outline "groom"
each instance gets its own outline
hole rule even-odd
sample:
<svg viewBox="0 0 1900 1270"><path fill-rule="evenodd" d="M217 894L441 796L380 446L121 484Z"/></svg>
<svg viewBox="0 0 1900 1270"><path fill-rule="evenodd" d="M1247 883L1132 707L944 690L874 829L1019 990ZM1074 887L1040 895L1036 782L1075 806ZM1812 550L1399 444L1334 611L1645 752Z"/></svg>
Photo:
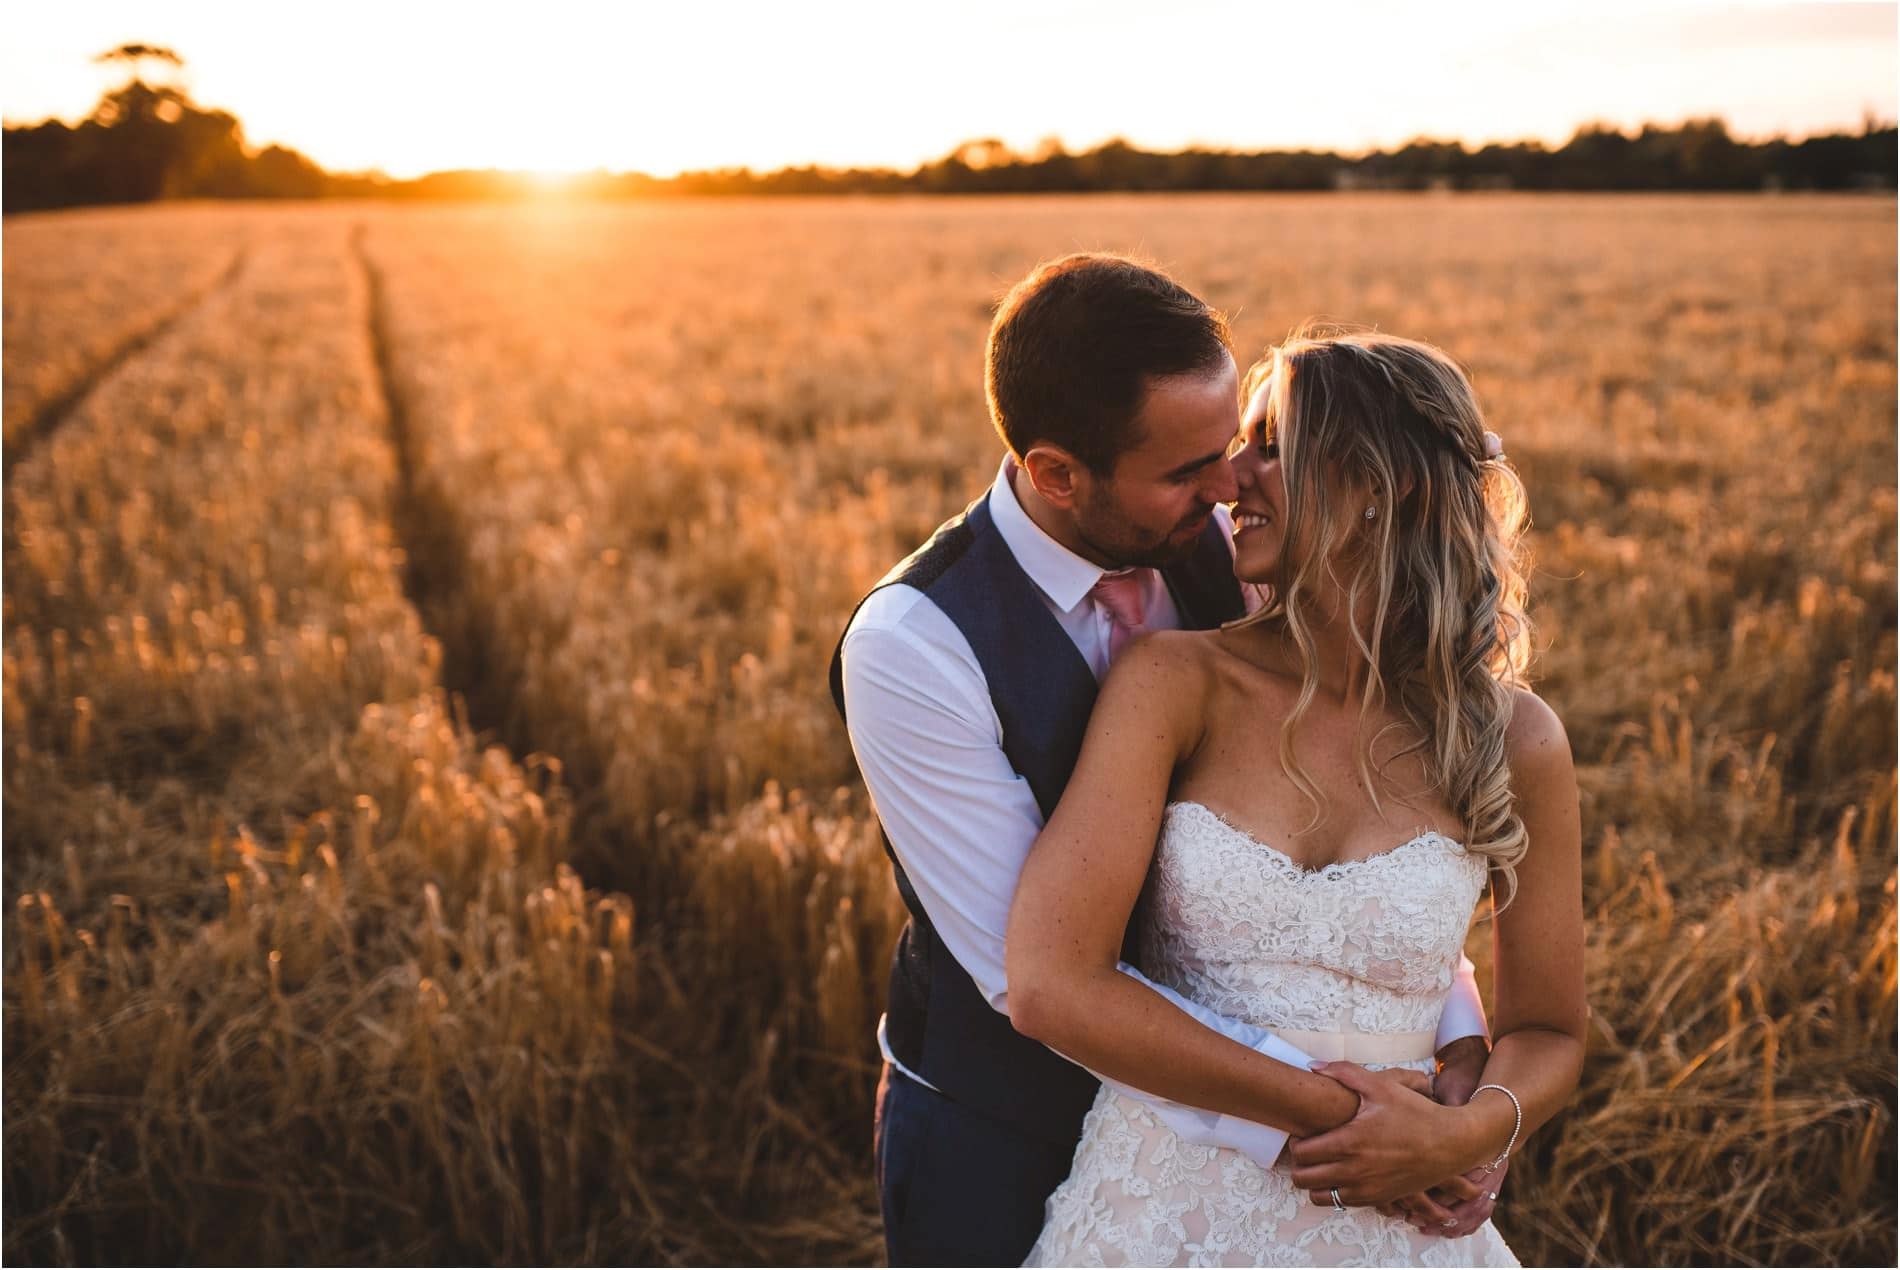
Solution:
<svg viewBox="0 0 1900 1270"><path fill-rule="evenodd" d="M1075 255L1040 265L1006 296L991 325L985 368L991 415L1009 451L991 488L890 573L858 606L831 664L831 688L877 811L909 921L898 942L879 1042L884 1058L874 1144L890 1265L1020 1265L1041 1230L1044 1200L1065 1177L1099 1080L1010 1026L1003 938L1020 867L1074 767L1099 681L1122 644L1144 629L1210 629L1247 611L1233 572L1227 503L1237 492L1226 451L1240 424L1236 376L1224 318L1164 275L1117 256ZM1484 1019L1467 963L1440 1025L1441 1085L1475 1086L1484 1056ZM1269 1161L1286 1135L1151 1098L1156 1114L1185 1137L1238 1147ZM1303 1067L1309 1057L1263 1030L1222 1018L1149 984L1182 1008L1181 1027L1210 1047L1234 1041Z"/></svg>

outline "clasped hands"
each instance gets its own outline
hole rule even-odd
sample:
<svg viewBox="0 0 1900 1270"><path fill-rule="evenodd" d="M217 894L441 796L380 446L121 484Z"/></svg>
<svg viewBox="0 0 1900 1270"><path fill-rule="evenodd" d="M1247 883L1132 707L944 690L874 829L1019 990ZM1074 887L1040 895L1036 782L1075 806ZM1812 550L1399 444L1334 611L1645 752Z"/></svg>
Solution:
<svg viewBox="0 0 1900 1270"><path fill-rule="evenodd" d="M1491 1215L1508 1166L1468 1168L1469 1148L1457 1113L1480 1082L1485 1054L1483 1040L1473 1037L1446 1047L1437 1081L1427 1074L1398 1068L1375 1072L1350 1062L1315 1063L1312 1070L1340 1082L1360 1097L1359 1108L1351 1120L1315 1137L1288 1140L1293 1183L1310 1192L1314 1203L1331 1206L1333 1189L1345 1205L1374 1206L1384 1215L1410 1222L1423 1233L1455 1238L1475 1231Z"/></svg>

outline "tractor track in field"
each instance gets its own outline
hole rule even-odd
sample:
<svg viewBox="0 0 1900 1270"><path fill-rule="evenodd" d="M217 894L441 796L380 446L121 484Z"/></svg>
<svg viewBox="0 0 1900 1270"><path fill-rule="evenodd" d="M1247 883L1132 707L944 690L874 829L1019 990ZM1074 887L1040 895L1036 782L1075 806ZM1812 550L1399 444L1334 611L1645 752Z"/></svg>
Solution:
<svg viewBox="0 0 1900 1270"><path fill-rule="evenodd" d="M466 518L426 462L426 445L412 416L397 365L385 276L365 245L366 229L360 221L350 230L349 252L363 279L367 296L367 332L397 464L397 484L390 517L404 555L403 586L425 629L442 646L441 681L464 722L481 740L500 742L518 762L536 751L559 762L561 782L571 784L574 775L564 755L554 755L532 743L512 686L521 682L521 672L498 637L489 605L469 586L469 537Z"/></svg>
<svg viewBox="0 0 1900 1270"><path fill-rule="evenodd" d="M397 466L397 483L390 516L404 555L403 586L426 631L442 645L442 684L460 703L470 726L479 733L500 733L507 719L500 703L491 700L489 664L494 643L489 624L463 591L468 555L467 534L460 516L439 485L428 474L395 364L386 280L365 246L365 225L353 225L349 238L350 254L363 279L367 296L368 337Z"/></svg>
<svg viewBox="0 0 1900 1270"><path fill-rule="evenodd" d="M19 440L6 447L0 466L0 481L9 478L17 463L39 448L93 390L111 374L154 343L213 296L232 287L240 277L247 260L248 246L236 248L228 265L215 279L194 291L122 340L93 366L41 405L20 433Z"/></svg>

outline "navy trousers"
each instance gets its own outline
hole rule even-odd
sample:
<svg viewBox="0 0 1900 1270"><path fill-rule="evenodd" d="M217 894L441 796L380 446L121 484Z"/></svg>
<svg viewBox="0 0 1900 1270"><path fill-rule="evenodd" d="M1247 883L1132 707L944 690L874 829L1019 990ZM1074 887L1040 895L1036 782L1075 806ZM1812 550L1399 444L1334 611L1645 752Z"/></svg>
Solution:
<svg viewBox="0 0 1900 1270"><path fill-rule="evenodd" d="M879 1084L875 1128L875 1153L889 1266L1020 1266L1034 1244L1044 1222L1044 1200L1069 1174L1076 1143L1058 1145L1021 1133L1008 1124L968 1108L908 1078L886 1063Z"/></svg>

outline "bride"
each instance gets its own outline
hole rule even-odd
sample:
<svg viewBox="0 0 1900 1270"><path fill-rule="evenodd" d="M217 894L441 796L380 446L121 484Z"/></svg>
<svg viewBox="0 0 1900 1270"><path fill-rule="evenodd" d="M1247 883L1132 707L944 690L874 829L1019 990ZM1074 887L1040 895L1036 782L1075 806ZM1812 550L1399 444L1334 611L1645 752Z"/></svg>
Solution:
<svg viewBox="0 0 1900 1270"><path fill-rule="evenodd" d="M1015 1027L1111 1080L1195 1106L1233 1108L1295 1136L1275 1166L1179 1139L1144 1106L1105 1087L1090 1110L1068 1179L1051 1196L1029 1265L1517 1264L1489 1222L1456 1239L1421 1232L1401 1202L1466 1171L1495 1169L1565 1103L1580 1074L1585 1023L1578 799L1567 739L1556 715L1520 684L1530 647L1516 552L1524 498L1459 369L1430 345L1371 333L1291 339L1257 369L1235 464L1235 574L1268 589L1260 611L1217 632L1153 634L1124 653L1107 679L1071 784L1028 857L1006 937L1009 993ZM1494 899L1496 1040L1479 1089L1463 1107L1440 1106L1418 1091L1467 927L1488 880ZM1141 969L1185 996L1335 1060L1315 1067L1358 1097L1356 1115L1339 1127L1315 1119L1314 1076L1232 1043L1212 1063L1182 1044L1180 1013L1116 970L1123 932L1138 900L1146 906ZM1402 1153L1390 1144L1424 1138L1436 1151Z"/></svg>

